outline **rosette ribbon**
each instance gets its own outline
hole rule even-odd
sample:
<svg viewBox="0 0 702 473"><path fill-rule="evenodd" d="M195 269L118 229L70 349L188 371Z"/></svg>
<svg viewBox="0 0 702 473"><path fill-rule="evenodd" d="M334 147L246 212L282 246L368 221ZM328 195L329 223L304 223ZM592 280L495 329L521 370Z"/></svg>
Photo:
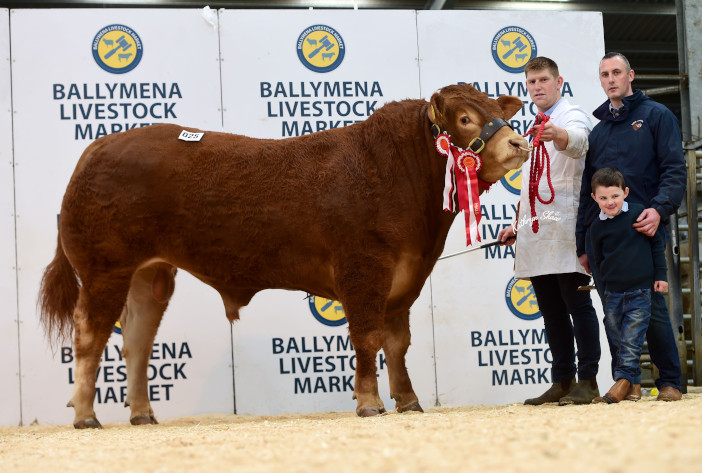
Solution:
<svg viewBox="0 0 702 473"><path fill-rule="evenodd" d="M468 246L481 241L480 233L478 226L482 217L479 196L480 195L478 173L482 166L482 158L470 149L464 150L454 145L447 133L443 132L436 137L436 150L447 159L444 183L443 202L443 210L454 212L464 210L466 237ZM454 207L456 201L459 208Z"/></svg>

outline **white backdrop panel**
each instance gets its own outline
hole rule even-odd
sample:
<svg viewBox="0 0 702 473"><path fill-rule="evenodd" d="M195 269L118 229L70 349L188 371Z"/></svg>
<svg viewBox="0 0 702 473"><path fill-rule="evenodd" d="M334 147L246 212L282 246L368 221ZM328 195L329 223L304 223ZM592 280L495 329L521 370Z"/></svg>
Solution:
<svg viewBox="0 0 702 473"><path fill-rule="evenodd" d="M415 11L368 11L293 10L289 11L224 10L220 22L224 116L225 131L263 138L279 138L321 129L337 127L364 120L373 110L388 101L419 97L419 71L417 63ZM324 60L318 58L328 50L324 48L310 60L301 60L296 47L299 41L313 50L324 45L325 38L335 35L324 31L304 33L318 25L327 27L340 37L344 52L341 58L339 46L333 44L327 53L335 56ZM320 67L337 67L325 72L318 72L307 67L312 60L318 60Z"/></svg>
<svg viewBox="0 0 702 473"><path fill-rule="evenodd" d="M486 404L520 401L543 390L551 383L549 363L542 357L548 348L543 332L543 322L529 283L525 281L511 285L509 304L506 293L513 274L514 254L511 248L494 247L439 261L432 275L437 366L437 390L441 405ZM517 95L526 105L510 122L521 135L532 126L536 112L524 84L523 66L531 56L547 56L555 60L565 81L563 95L589 112L604 100L597 76L598 63L604 53L602 19L599 13L567 13L551 12L545 17L542 12L420 11L418 15L418 37L422 94L427 98L437 89L447 84L462 82L471 83L493 98L503 95ZM481 224L484 243L494 241L499 229L515 220L521 175L509 174L511 193L503 180L481 196L484 213ZM451 254L466 248L463 216L459 214L448 237L444 254ZM610 385L609 356L605 337L601 336L603 348L599 379L602 386ZM470 24L470 41L455 41L455 32L464 28ZM594 296L596 308L601 317L600 301Z"/></svg>
<svg viewBox="0 0 702 473"><path fill-rule="evenodd" d="M56 246L57 215L68 180L83 149L98 135L148 123L173 122L208 129L221 129L217 23L204 18L200 10L71 9L67 10L16 10L12 11L13 93L15 112L15 156L17 163L18 252L21 266L19 285L23 379L23 422L71 423L74 412L64 407L72 392L72 357L70 344L61 345L52 356L38 322L35 306L42 270L52 259ZM193 278L181 273L176 280L177 291L158 334L149 370L152 400L157 417L164 418L188 414L233 411L230 330L219 298ZM123 362L120 358L121 336L114 333L103 356L103 366L98 376L97 416L103 421L126 421L129 413L122 407L125 384ZM97 57L92 54L92 46L99 46ZM114 32L110 25L122 25Z"/></svg>
<svg viewBox="0 0 702 473"><path fill-rule="evenodd" d="M224 126L226 131L258 137L280 138L348 125L365 119L372 111L388 101L419 97L415 11L295 11L224 11L221 17L221 35ZM348 325L328 326L314 318L304 292L266 291L255 297L234 329L236 394L237 412L254 414L354 409L352 368L348 363L353 354L348 345ZM435 404L433 346L429 292L426 288L411 310L413 344L408 353L407 362L420 402L428 406ZM394 409L394 401L390 401L386 370L381 353L378 360L380 394L387 408ZM333 318L335 310L342 310L340 305L327 301L316 309ZM317 49L328 57L321 58L313 52ZM302 58L296 51L302 47Z"/></svg>
<svg viewBox="0 0 702 473"><path fill-rule="evenodd" d="M512 276L514 259L511 247L500 248L492 247L471 252L439 261L431 277L434 303L434 328L436 340L437 385L440 405L497 404L517 402L541 394L551 383L550 364L552 360L544 332L544 326L529 281L515 281ZM499 185L482 196L484 212L482 225L486 243L495 240L490 235L514 219L515 210L509 202L512 194ZM600 325L601 357L597 383L605 389L612 383L609 367L611 358L602 323ZM466 238L461 223L453 225L449 238L457 245ZM601 321L602 313L600 299L593 290L590 296Z"/></svg>
<svg viewBox="0 0 702 473"><path fill-rule="evenodd" d="M0 425L17 425L20 421L20 394L18 328L15 247L14 193L13 174L12 135L10 46L9 41L9 10L0 8L0 190L0 229L0 299L3 305L0 314L0 343L3 347L3 362L0 366L0 397L3 401L0 405Z"/></svg>

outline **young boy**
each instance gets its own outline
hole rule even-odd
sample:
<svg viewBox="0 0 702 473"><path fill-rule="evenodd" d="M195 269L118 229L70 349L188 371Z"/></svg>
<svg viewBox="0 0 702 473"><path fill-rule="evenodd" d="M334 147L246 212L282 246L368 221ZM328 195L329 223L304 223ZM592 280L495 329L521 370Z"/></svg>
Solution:
<svg viewBox="0 0 702 473"><path fill-rule="evenodd" d="M667 292L665 252L665 244L660 231L650 238L632 227L645 207L641 205L624 201L629 193L622 174L614 168L601 168L592 177L592 196L601 209L599 216L591 226L590 231L595 259L600 271L600 280L604 288L605 299L604 303L605 323L609 330L608 335L617 340L610 340L610 345L617 352L611 354L615 365L614 376L615 383L605 395L593 399L592 403L619 403L623 398L637 400L626 396L631 386L640 385L641 373L639 362L642 348L651 315L651 288L658 292Z"/></svg>

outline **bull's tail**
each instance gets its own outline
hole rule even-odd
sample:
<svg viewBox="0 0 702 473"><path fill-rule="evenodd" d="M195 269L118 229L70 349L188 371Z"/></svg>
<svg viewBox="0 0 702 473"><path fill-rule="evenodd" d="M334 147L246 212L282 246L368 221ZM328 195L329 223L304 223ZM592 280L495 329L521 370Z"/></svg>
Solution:
<svg viewBox="0 0 702 473"><path fill-rule="evenodd" d="M73 313L78 299L80 284L76 273L64 252L59 232L57 247L55 256L51 263L45 268L40 287L39 300L41 315L41 320L48 338L52 341L66 341L70 338L73 328Z"/></svg>

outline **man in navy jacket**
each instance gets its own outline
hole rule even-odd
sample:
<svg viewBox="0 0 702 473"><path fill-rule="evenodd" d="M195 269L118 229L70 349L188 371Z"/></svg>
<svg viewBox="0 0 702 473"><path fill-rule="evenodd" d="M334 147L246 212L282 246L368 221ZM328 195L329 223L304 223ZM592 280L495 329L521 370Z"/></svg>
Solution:
<svg viewBox="0 0 702 473"><path fill-rule="evenodd" d="M599 209L595 202L588 198L591 193L591 178L595 171L604 167L616 167L622 172L630 189L629 200L639 203L645 207L634 226L640 232L652 237L657 231L662 232L667 242L668 236L666 225L685 195L687 173L682 150L681 136L677 119L667 108L632 88L634 73L625 57L619 53L612 52L605 55L600 63L599 74L602 87L609 99L592 113L599 121L589 136L589 146L582 182L576 229L576 249L581 262L586 269L590 270L600 293L602 289L598 279L598 268L594 267L590 238L586 237L589 227L597 216ZM647 337L651 359L660 371L656 382L659 392L658 400L666 401L679 400L681 396L680 387L681 368L677 347L664 297L656 291L652 298L652 315ZM631 386L628 399L635 400L640 397L640 384Z"/></svg>

